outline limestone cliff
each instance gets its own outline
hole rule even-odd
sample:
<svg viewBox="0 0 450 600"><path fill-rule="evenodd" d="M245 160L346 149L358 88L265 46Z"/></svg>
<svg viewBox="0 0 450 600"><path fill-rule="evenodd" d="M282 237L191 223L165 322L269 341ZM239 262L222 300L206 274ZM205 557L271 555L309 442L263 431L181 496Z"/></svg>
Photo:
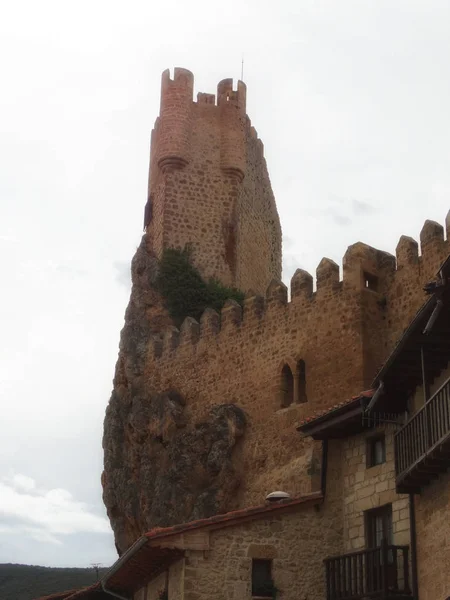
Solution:
<svg viewBox="0 0 450 600"><path fill-rule="evenodd" d="M117 551L121 554L143 533L156 526L164 526L212 515L229 509L233 503L233 497L240 481L239 471L233 463L233 451L246 426L245 412L233 404L220 404L212 408L205 418L198 420L190 415L183 397L176 389L169 389L163 392L153 389L151 379L144 377L144 366L150 338L171 322L155 286L158 270L158 261L149 249L145 235L132 261L132 290L122 333L112 395L106 412L103 442L104 454L103 497L115 536Z"/></svg>

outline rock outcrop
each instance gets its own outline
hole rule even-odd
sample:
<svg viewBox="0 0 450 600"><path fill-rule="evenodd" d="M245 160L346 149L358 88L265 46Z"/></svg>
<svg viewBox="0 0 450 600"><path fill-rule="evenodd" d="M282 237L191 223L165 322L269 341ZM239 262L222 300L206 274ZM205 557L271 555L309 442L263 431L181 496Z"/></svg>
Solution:
<svg viewBox="0 0 450 600"><path fill-rule="evenodd" d="M183 396L173 389L157 393L143 374L146 355L151 337L172 323L155 286L158 270L158 261L149 249L144 236L132 263L132 292L122 332L113 390L105 416L103 444L104 452L103 497L115 536L117 551L121 554L143 533L156 526L165 526L213 515L228 510L233 504L233 497L240 483L240 474L233 462L233 451L246 428L246 416L240 408L232 404L221 404L213 407L205 418L199 421L191 420Z"/></svg>

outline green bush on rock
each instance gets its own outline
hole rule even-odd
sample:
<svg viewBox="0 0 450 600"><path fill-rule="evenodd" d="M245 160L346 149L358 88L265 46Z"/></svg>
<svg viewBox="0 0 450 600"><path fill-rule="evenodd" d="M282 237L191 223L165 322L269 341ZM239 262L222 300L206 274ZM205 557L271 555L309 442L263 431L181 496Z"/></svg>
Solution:
<svg viewBox="0 0 450 600"><path fill-rule="evenodd" d="M183 249L167 248L163 252L159 267L159 271L156 283L157 288L163 297L168 311L176 326L180 326L185 318L189 316L199 320L204 310L210 308L220 311L227 299L232 299L242 305L244 298L244 293L235 288L228 288L215 279L205 282L191 260L191 249L187 246Z"/></svg>

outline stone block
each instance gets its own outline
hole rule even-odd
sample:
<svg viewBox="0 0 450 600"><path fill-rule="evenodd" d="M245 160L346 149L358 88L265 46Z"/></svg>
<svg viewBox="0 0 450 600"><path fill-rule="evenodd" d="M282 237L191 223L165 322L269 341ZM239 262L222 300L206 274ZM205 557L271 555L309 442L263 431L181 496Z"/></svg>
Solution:
<svg viewBox="0 0 450 600"><path fill-rule="evenodd" d="M375 490L375 486L373 485L367 485L359 490L356 494L356 497L358 500L366 498L374 494Z"/></svg>
<svg viewBox="0 0 450 600"><path fill-rule="evenodd" d="M388 490L388 481L383 481L376 484L375 487L376 492L382 492Z"/></svg>

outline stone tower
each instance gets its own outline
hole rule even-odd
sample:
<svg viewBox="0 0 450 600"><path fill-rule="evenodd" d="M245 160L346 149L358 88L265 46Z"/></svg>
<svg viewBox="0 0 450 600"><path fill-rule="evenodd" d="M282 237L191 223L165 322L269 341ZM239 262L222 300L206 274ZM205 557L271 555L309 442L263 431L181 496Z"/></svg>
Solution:
<svg viewBox="0 0 450 600"><path fill-rule="evenodd" d="M246 85L239 80L235 91L231 79L222 80L217 87L217 103L214 94L199 93L193 102L194 76L189 70L175 68L172 80L168 69L162 75L160 114L152 131L148 195L144 225L150 250L159 257L165 247L183 247L188 243L192 245L194 262L204 278L215 277L227 286L234 286L244 291L263 292L272 279L281 277L281 228L264 156L262 143L246 114Z"/></svg>

